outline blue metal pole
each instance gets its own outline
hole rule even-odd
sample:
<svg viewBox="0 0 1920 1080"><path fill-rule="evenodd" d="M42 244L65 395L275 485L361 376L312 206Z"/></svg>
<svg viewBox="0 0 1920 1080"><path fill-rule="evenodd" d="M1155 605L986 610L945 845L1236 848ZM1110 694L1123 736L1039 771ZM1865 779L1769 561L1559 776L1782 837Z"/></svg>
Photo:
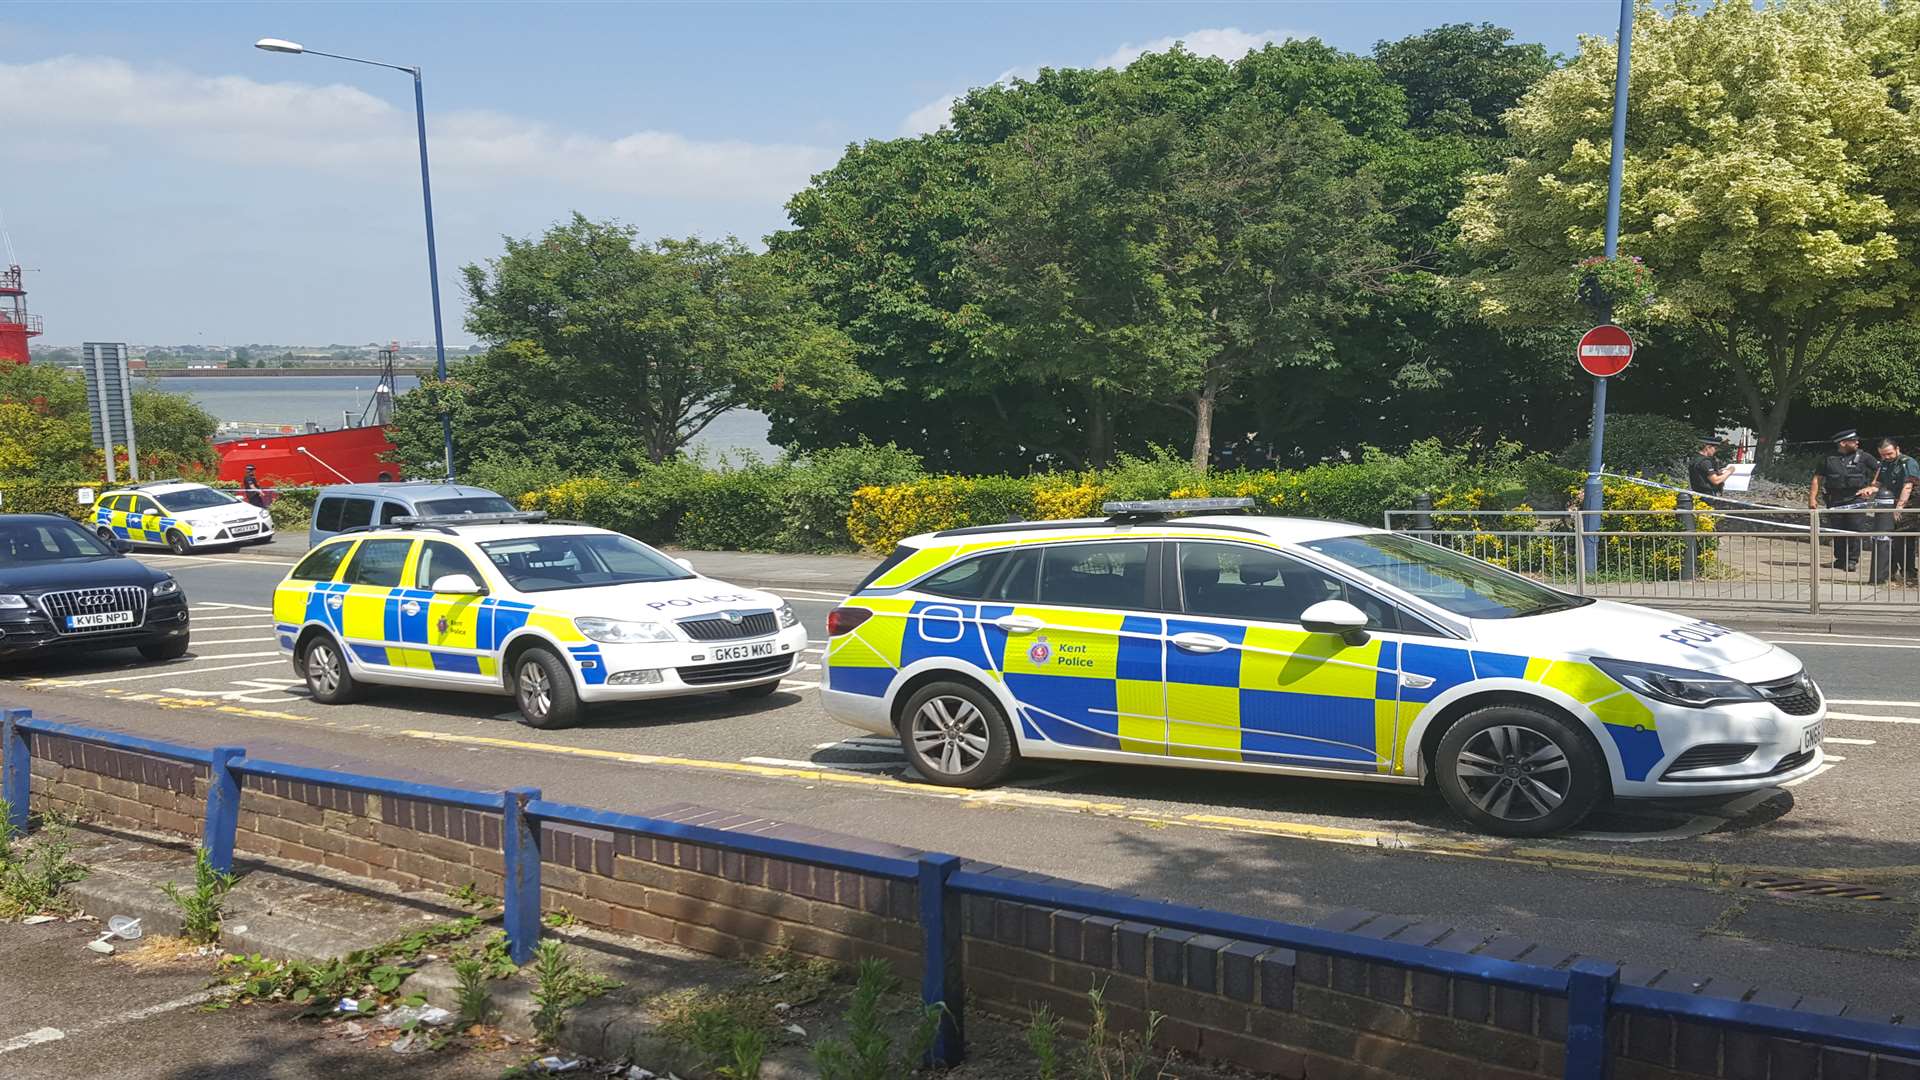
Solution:
<svg viewBox="0 0 1920 1080"><path fill-rule="evenodd" d="M1567 1080L1607 1080L1611 1073L1608 1019L1611 998L1618 981L1618 968L1595 960L1583 959L1574 962L1569 971L1568 1015L1564 1075Z"/></svg>
<svg viewBox="0 0 1920 1080"><path fill-rule="evenodd" d="M541 799L541 790L534 788L512 788L505 792L502 823L503 863L503 920L511 961L522 966L531 960L541 932L541 857L539 821L526 813L527 803Z"/></svg>
<svg viewBox="0 0 1920 1080"><path fill-rule="evenodd" d="M957 856L942 854L919 855L918 903L923 939L922 1005L942 1009L938 1029L925 1064L952 1068L964 1059L964 992L958 895L947 888L947 881L962 863Z"/></svg>
<svg viewBox="0 0 1920 1080"><path fill-rule="evenodd" d="M447 370L440 293L437 272L437 255L431 196L426 129L424 122L424 106L421 70L416 67L410 69L415 83L416 113L431 294L436 353L436 377L443 382L447 377ZM450 479L454 476L454 449L451 418L443 406L441 417L445 477Z"/></svg>
<svg viewBox="0 0 1920 1080"><path fill-rule="evenodd" d="M1609 184L1604 237L1604 255L1610 259L1617 255L1621 193L1623 178L1632 27L1635 0L1621 0L1619 25ZM1591 428L1589 473L1584 492L1584 507L1588 511L1584 557L1589 571L1597 570L1599 518L1603 503L1602 479L1606 408L1607 378L1596 376L1594 382L1593 411ZM1611 323L1613 315L1610 301L1604 318Z"/></svg>
<svg viewBox="0 0 1920 1080"><path fill-rule="evenodd" d="M233 761L245 756L245 749L237 747L218 747L213 750L209 771L208 801L203 822L202 848L207 854L211 867L222 873L232 873L240 798L238 778L230 766Z"/></svg>
<svg viewBox="0 0 1920 1080"><path fill-rule="evenodd" d="M7 709L0 716L0 800L6 804L8 825L17 833L24 833L30 821L30 756L25 734L18 726L32 717L29 709Z"/></svg>

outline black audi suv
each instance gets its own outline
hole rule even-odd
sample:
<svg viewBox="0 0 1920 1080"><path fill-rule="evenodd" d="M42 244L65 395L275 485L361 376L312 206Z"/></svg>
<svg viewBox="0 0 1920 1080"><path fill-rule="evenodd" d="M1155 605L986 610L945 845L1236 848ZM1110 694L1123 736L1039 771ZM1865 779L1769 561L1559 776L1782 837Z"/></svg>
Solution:
<svg viewBox="0 0 1920 1080"><path fill-rule="evenodd" d="M171 660L187 653L190 636L186 594L171 576L125 556L124 541L110 545L63 516L34 514L0 514L0 662L59 652L136 648L150 660Z"/></svg>

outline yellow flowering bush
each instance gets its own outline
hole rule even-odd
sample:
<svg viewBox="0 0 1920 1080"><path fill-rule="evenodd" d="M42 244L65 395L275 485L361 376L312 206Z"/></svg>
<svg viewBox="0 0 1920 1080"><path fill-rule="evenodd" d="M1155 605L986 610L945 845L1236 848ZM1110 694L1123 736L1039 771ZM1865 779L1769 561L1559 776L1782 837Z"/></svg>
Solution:
<svg viewBox="0 0 1920 1080"><path fill-rule="evenodd" d="M901 539L919 533L1012 520L1029 520L1035 518L1035 486L1031 481L1002 477L935 476L907 483L861 487L855 491L847 521L848 534L861 549L877 553L889 552Z"/></svg>

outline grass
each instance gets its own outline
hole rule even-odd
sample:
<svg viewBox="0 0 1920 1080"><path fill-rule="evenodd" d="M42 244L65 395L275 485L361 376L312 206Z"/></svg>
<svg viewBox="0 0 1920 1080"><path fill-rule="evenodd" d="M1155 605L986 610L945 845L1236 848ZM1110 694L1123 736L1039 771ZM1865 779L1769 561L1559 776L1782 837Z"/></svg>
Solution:
<svg viewBox="0 0 1920 1080"><path fill-rule="evenodd" d="M190 892L183 891L177 884L170 882L160 885L161 889L181 911L183 923L181 936L191 943L202 945L217 943L222 925L225 898L237 880L235 875L214 869L206 849L197 850L195 862L195 884Z"/></svg>

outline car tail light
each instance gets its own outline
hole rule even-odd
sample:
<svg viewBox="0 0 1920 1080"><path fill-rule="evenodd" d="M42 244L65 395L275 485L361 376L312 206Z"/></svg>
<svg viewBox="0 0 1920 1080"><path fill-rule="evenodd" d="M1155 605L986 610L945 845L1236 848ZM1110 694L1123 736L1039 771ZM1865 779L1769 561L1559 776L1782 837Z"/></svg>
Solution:
<svg viewBox="0 0 1920 1080"><path fill-rule="evenodd" d="M864 608L854 607L838 607L829 612L827 618L827 631L830 637L836 637L851 632L870 618L874 612Z"/></svg>

